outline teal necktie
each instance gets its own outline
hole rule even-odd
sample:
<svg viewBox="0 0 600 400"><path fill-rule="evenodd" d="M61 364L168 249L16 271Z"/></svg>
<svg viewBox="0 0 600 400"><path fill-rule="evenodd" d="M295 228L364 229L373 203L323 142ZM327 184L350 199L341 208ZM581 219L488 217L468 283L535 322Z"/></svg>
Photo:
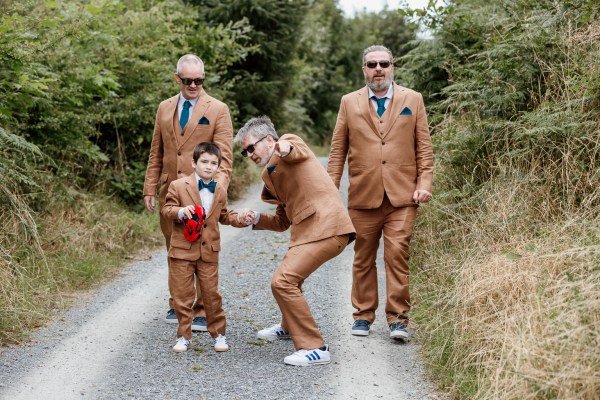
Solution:
<svg viewBox="0 0 600 400"><path fill-rule="evenodd" d="M189 110L191 106L191 105L190 101L186 100L183 105L182 111L180 117L180 125L182 130L183 130L189 119Z"/></svg>
<svg viewBox="0 0 600 400"><path fill-rule="evenodd" d="M387 98L388 97L378 98L375 96L373 96L370 98L376 100L378 106L377 110L377 114L381 117L385 111L385 102Z"/></svg>

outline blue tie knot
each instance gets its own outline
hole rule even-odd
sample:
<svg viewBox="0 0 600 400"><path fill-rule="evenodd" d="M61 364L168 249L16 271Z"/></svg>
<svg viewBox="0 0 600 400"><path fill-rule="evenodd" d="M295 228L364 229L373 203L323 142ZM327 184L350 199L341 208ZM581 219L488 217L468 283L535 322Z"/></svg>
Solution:
<svg viewBox="0 0 600 400"><path fill-rule="evenodd" d="M378 106L377 111L378 115L381 117L385 111L385 102L387 98L387 97L378 98L375 96L373 96L370 98L376 101Z"/></svg>

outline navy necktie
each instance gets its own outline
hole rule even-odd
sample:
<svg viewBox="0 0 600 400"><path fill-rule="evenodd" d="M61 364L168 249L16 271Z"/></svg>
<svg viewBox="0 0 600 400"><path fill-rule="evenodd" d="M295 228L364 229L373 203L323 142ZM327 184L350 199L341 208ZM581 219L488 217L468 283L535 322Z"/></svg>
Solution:
<svg viewBox="0 0 600 400"><path fill-rule="evenodd" d="M189 110L191 106L191 102L187 100L186 100L183 105L182 111L180 117L180 125L182 130L183 130L189 119Z"/></svg>
<svg viewBox="0 0 600 400"><path fill-rule="evenodd" d="M201 178L198 182L198 190L207 189L212 193L214 193L216 185L216 181L212 181L208 183L204 183L202 179Z"/></svg>
<svg viewBox="0 0 600 400"><path fill-rule="evenodd" d="M376 101L378 106L377 110L377 114L381 117L385 111L385 102L387 98L387 97L378 98L375 96L373 96L370 98Z"/></svg>

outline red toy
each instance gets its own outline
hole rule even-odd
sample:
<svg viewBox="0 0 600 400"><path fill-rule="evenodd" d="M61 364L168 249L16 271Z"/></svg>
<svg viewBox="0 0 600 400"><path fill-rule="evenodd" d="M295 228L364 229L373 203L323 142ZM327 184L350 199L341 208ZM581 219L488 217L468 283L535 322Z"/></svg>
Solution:
<svg viewBox="0 0 600 400"><path fill-rule="evenodd" d="M191 219L184 218L183 223L185 224L184 231L184 238L190 242L194 242L198 240L202 233L206 216L205 210L200 206L195 206L194 212Z"/></svg>

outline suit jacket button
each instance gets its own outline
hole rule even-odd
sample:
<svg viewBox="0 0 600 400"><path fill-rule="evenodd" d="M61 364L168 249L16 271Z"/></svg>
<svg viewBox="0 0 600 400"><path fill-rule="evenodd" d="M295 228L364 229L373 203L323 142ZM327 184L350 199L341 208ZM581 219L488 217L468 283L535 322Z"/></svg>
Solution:
<svg viewBox="0 0 600 400"><path fill-rule="evenodd" d="M382 164L386 164L386 161L383 161Z"/></svg>
<svg viewBox="0 0 600 400"><path fill-rule="evenodd" d="M203 245L204 245L207 243L205 242L200 243Z"/></svg>
<svg viewBox="0 0 600 400"><path fill-rule="evenodd" d="M178 170L178 174L181 174L183 172L179 171Z"/></svg>
<svg viewBox="0 0 600 400"><path fill-rule="evenodd" d="M177 154L178 155L179 155L180 157L181 153L179 150Z"/></svg>
<svg viewBox="0 0 600 400"><path fill-rule="evenodd" d="M385 145L386 144L385 141L382 141L382 145Z"/></svg>
<svg viewBox="0 0 600 400"><path fill-rule="evenodd" d="M207 226L207 224L204 224L204 228L208 227Z"/></svg>

